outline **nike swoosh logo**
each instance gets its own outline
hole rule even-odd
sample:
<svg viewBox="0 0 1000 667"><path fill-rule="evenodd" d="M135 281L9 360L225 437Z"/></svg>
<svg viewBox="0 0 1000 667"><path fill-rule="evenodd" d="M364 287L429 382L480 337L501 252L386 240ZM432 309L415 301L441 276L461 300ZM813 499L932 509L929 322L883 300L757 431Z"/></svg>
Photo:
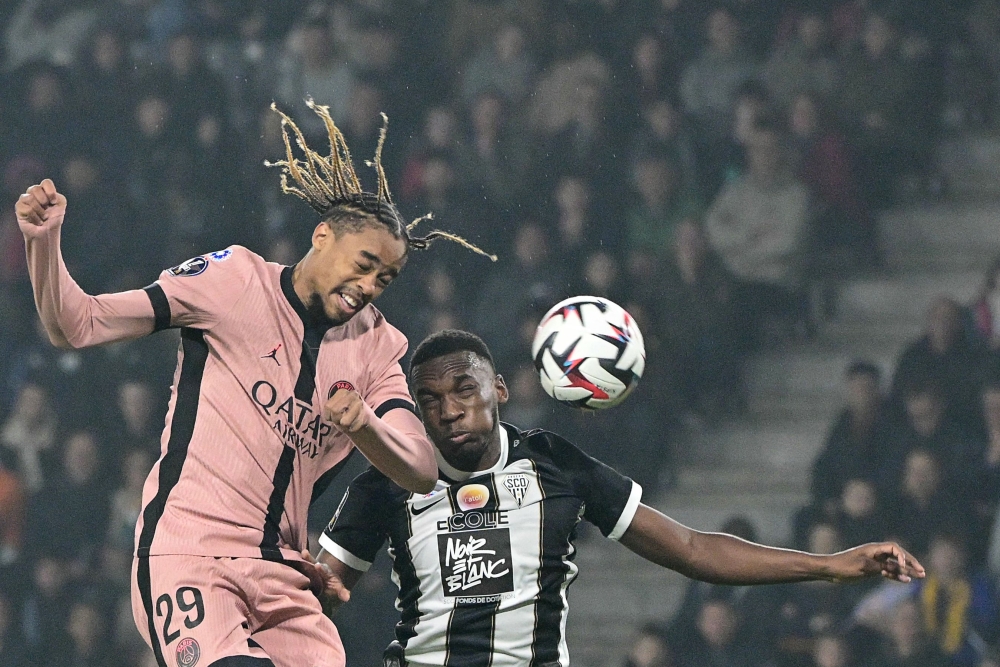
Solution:
<svg viewBox="0 0 1000 667"><path fill-rule="evenodd" d="M415 516L419 515L435 505L446 497L447 493L442 493L438 498L427 504L419 508L415 507L416 506L411 507L412 514Z"/></svg>

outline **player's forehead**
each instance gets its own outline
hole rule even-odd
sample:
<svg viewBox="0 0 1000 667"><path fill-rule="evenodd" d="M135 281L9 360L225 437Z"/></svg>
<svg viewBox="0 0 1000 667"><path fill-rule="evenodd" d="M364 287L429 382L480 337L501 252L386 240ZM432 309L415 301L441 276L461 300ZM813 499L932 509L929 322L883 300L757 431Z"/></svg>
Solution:
<svg viewBox="0 0 1000 667"><path fill-rule="evenodd" d="M347 255L360 262L373 263L381 267L390 268L401 270L405 264L407 256L407 246L406 241L393 235L390 230L380 223L377 222L350 229L335 229L336 241L335 247L337 252Z"/></svg>
<svg viewBox="0 0 1000 667"><path fill-rule="evenodd" d="M489 361L472 351L461 350L444 354L427 360L414 367L411 373L411 380L414 392L419 395L421 391L429 392L444 390L466 379L481 382L486 382L493 377L494 372Z"/></svg>

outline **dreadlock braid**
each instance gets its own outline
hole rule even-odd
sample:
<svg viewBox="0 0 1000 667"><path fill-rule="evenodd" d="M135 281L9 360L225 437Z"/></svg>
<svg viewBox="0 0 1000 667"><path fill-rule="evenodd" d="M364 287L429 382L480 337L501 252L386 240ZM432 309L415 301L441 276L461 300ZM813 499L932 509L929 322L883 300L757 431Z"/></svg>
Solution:
<svg viewBox="0 0 1000 667"><path fill-rule="evenodd" d="M495 262L497 257L484 251L462 237L440 230L434 230L421 237L414 236L410 233L418 223L434 218L430 213L408 224L404 222L392 199L382 162L382 153L387 134L388 116L381 114L383 122L374 159L365 163L376 170L378 182L376 193L364 191L356 174L347 144L342 133L336 126L329 112L329 107L320 105L310 99L305 102L323 121L327 131L330 150L328 157L321 155L309 147L303 134L293 120L272 103L271 108L281 117L282 135L286 151L285 159L274 162L265 161L265 166L281 168L281 188L284 193L295 195L306 202L329 222L356 216L372 216L387 227L394 237L405 240L408 248L427 249L435 239L444 239L458 244ZM292 138L304 156L304 160L295 156L292 144Z"/></svg>

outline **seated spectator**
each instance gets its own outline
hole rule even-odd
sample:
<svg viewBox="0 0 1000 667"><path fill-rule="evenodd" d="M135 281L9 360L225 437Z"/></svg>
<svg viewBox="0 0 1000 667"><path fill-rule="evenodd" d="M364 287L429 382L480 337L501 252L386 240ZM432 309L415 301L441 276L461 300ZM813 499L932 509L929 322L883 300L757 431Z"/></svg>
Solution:
<svg viewBox="0 0 1000 667"><path fill-rule="evenodd" d="M45 459L55 444L56 432L58 421L57 413L51 404L47 391L39 384L30 382L22 386L13 409L0 431L0 445L14 461L18 475L24 485L27 492L32 493L41 489L47 477L47 463Z"/></svg>
<svg viewBox="0 0 1000 667"><path fill-rule="evenodd" d="M979 431L980 424L977 373L981 360L976 348L963 329L961 305L949 297L941 296L934 299L928 308L926 325L923 336L911 343L900 356L893 376L891 393L897 409L901 408L901 393L906 386L933 377L940 383L941 394L948 397L948 419L961 429L969 433Z"/></svg>
<svg viewBox="0 0 1000 667"><path fill-rule="evenodd" d="M424 163L431 154L454 154L459 143L458 132L458 121L452 109L446 106L432 106L425 113L421 134L414 139L407 150L396 192L405 202L417 198L422 187Z"/></svg>
<svg viewBox="0 0 1000 667"><path fill-rule="evenodd" d="M606 244L615 247L610 239L603 239L601 235L609 233L605 221L595 215L592 188L584 178L575 174L565 174L558 180L553 195L556 237L554 253L554 261L568 273L579 275L582 269L581 264L585 255L590 251Z"/></svg>
<svg viewBox="0 0 1000 667"><path fill-rule="evenodd" d="M60 657L70 644L70 639L66 631L69 612L74 596L71 587L72 580L70 570L57 552L47 552L43 549L33 561L30 587L23 602L21 623L27 651L31 657L30 664L48 666L54 658Z"/></svg>
<svg viewBox="0 0 1000 667"><path fill-rule="evenodd" d="M898 540L918 558L923 558L928 552L932 536L945 530L968 529L970 511L967 501L958 495L945 482L945 476L938 458L931 452L925 449L914 449L905 456L901 483L894 493L888 494L884 505L887 517L886 537Z"/></svg>
<svg viewBox="0 0 1000 667"><path fill-rule="evenodd" d="M886 17L871 13L865 22L861 46L848 54L843 63L844 84L838 96L843 116L851 134L851 142L860 152L861 181L869 206L882 210L894 203L894 188L900 175L915 163L915 137L911 136L911 117L914 108L921 105L914 97L914 73L897 48L893 26Z"/></svg>
<svg viewBox="0 0 1000 667"><path fill-rule="evenodd" d="M818 636L813 643L812 658L813 667L850 667L861 664L847 639L839 634L826 633Z"/></svg>
<svg viewBox="0 0 1000 667"><path fill-rule="evenodd" d="M69 665L84 667L112 667L118 664L113 650L108 640L105 624L97 608L90 604L77 602L70 610L66 628L66 632L70 639L59 654L52 656L46 664L46 667L63 667Z"/></svg>
<svg viewBox="0 0 1000 667"><path fill-rule="evenodd" d="M528 50L526 36L522 27L515 23L507 23L494 33L492 42L486 43L464 67L461 83L461 97L469 105L480 95L492 91L500 93L508 104L515 105L521 102L529 93L538 69L532 56Z"/></svg>
<svg viewBox="0 0 1000 667"><path fill-rule="evenodd" d="M637 159L632 172L632 185L639 197L626 213L627 237L629 248L633 250L644 250L661 257L669 255L674 246L677 227L684 222L699 219L702 210L693 193L685 189L678 167L664 155L646 154Z"/></svg>
<svg viewBox="0 0 1000 667"><path fill-rule="evenodd" d="M135 538L135 529L142 506L142 493L145 480L154 462L154 456L145 448L135 448L125 454L122 467L121 484L111 495L107 534L107 543L109 547L128 552L132 550Z"/></svg>
<svg viewBox="0 0 1000 667"><path fill-rule="evenodd" d="M915 600L907 599L891 610L884 637L879 650L879 662L889 667L946 667L949 663L936 644L927 634L921 614L921 608Z"/></svg>
<svg viewBox="0 0 1000 667"><path fill-rule="evenodd" d="M995 258L991 264L986 274L984 283L972 307L974 322L974 330L979 340L983 342L987 348L994 352L1000 350L1000 258Z"/></svg>
<svg viewBox="0 0 1000 667"><path fill-rule="evenodd" d="M800 94L791 102L789 121L795 152L796 175L809 187L814 198L817 210L811 237L811 251L824 269L834 272L852 268L875 268L880 264L881 258L876 224L861 195L857 179L857 170L844 136L833 127L815 95Z"/></svg>
<svg viewBox="0 0 1000 667"><path fill-rule="evenodd" d="M11 600L4 591L0 589L0 665L7 667L29 667L28 656L25 650L24 640L21 638L19 630L15 622L16 614Z"/></svg>
<svg viewBox="0 0 1000 667"><path fill-rule="evenodd" d="M740 42L741 25L727 8L719 8L712 12L705 24L707 44L702 53L684 69L680 83L680 94L686 112L696 120L700 133L707 145L722 141L731 126L735 93L740 86L755 75L756 69L753 59Z"/></svg>
<svg viewBox="0 0 1000 667"><path fill-rule="evenodd" d="M918 583L916 594L923 613L924 624L931 638L954 665L973 667L980 659L983 642L992 643L1000 636L1000 607L995 586L988 576L969 563L964 540L951 532L940 532L932 538L927 562L928 577Z"/></svg>
<svg viewBox="0 0 1000 667"><path fill-rule="evenodd" d="M676 89L676 73L680 68L680 63L673 59L659 36L654 33L642 33L633 43L630 66L627 71L623 89L624 97L628 107L622 111L630 117L643 107L665 96L668 92Z"/></svg>
<svg viewBox="0 0 1000 667"><path fill-rule="evenodd" d="M878 474L883 454L882 449L889 427L880 386L881 371L876 365L866 361L854 361L848 367L845 375L846 395L846 405L832 425L823 448L813 464L811 480L811 494L814 502L823 505L836 500L840 495L847 480L862 479L874 480Z"/></svg>
<svg viewBox="0 0 1000 667"><path fill-rule="evenodd" d="M1000 535L992 535L994 517L1000 517L1000 378L995 375L986 380L982 392L982 400L986 435L985 444L979 454L978 464L973 471L972 494L977 526L970 541L970 554L975 562L981 562L985 557L991 539L999 539Z"/></svg>
<svg viewBox="0 0 1000 667"><path fill-rule="evenodd" d="M714 597L705 600L701 605L697 615L696 633L685 640L685 645L680 647L678 663L688 667L704 667L708 665L731 667L750 667L764 663L746 643L737 641L740 619L731 602L723 597Z"/></svg>
<svg viewBox="0 0 1000 667"><path fill-rule="evenodd" d="M886 517L879 511L876 487L872 479L853 479L847 481L844 485L840 500L839 509L836 519L839 532L843 535L845 544L860 544L882 540L885 535Z"/></svg>
<svg viewBox="0 0 1000 667"><path fill-rule="evenodd" d="M692 131L676 104L670 97L662 97L649 103L642 108L640 118L641 124L634 134L632 160L633 165L644 155L663 155L676 167L683 191L695 193L701 198L699 163Z"/></svg>
<svg viewBox="0 0 1000 667"><path fill-rule="evenodd" d="M143 449L157 457L160 451L160 436L163 429L162 418L159 414L158 397L149 382L139 377L122 381L115 390L116 407L121 419L114 422L115 427L104 434L109 454L115 458L110 463L114 470L118 469L117 461L121 460L126 452L134 448Z"/></svg>
<svg viewBox="0 0 1000 667"><path fill-rule="evenodd" d="M6 567L16 560L21 552L24 531L26 496L23 484L15 472L4 459L8 457L0 455L0 568Z"/></svg>
<svg viewBox="0 0 1000 667"><path fill-rule="evenodd" d="M99 9L96 4L84 3L53 3L40 0L21 0L16 3L10 3L7 10L12 12L4 22L5 26L3 44L5 55L4 70L10 72L32 62L40 62L61 66L73 63L89 36L99 17Z"/></svg>
<svg viewBox="0 0 1000 667"><path fill-rule="evenodd" d="M819 13L805 13L799 16L794 37L774 50L763 71L764 78L776 102L783 107L788 108L797 94L804 93L830 99L840 84L840 73L838 63L831 48L825 18Z"/></svg>
<svg viewBox="0 0 1000 667"><path fill-rule="evenodd" d="M679 411L711 419L736 409L742 404L741 367L745 346L741 340L741 324L738 319L737 305L734 300L733 279L719 259L708 247L702 230L692 221L684 221L679 224L673 246L673 256L664 268L664 275L659 283L659 297L650 303L655 310L656 331L662 343L661 353L665 354L667 374L667 389L676 394Z"/></svg>
<svg viewBox="0 0 1000 667"><path fill-rule="evenodd" d="M38 493L33 496L29 504L27 526L32 547L57 554L69 561L74 572L83 572L91 563L107 533L108 507L107 489L101 474L100 450L94 435L87 431L76 431L67 436L62 452L62 465L59 473Z"/></svg>
<svg viewBox="0 0 1000 667"><path fill-rule="evenodd" d="M627 657L623 667L676 667L677 661L674 652L666 636L665 630L654 624L647 624L640 629L638 635L632 643Z"/></svg>
<svg viewBox="0 0 1000 667"><path fill-rule="evenodd" d="M711 247L720 254L727 267L738 278L737 295L745 322L751 323L754 330L759 331L763 321L777 319L794 325L807 323L803 288L805 276L804 237L809 224L810 202L807 188L789 172L781 134L773 123L764 123L758 127L747 148L749 168L747 173L724 187L708 210L705 225Z"/></svg>

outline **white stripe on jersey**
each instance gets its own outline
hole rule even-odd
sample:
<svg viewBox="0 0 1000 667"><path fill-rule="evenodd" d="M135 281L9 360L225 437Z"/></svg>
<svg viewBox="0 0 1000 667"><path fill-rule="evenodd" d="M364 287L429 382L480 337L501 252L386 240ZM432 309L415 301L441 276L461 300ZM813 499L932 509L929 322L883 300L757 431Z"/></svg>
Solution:
<svg viewBox="0 0 1000 667"><path fill-rule="evenodd" d="M372 564L357 557L336 543L323 532L318 541L321 548L351 568L366 573Z"/></svg>

